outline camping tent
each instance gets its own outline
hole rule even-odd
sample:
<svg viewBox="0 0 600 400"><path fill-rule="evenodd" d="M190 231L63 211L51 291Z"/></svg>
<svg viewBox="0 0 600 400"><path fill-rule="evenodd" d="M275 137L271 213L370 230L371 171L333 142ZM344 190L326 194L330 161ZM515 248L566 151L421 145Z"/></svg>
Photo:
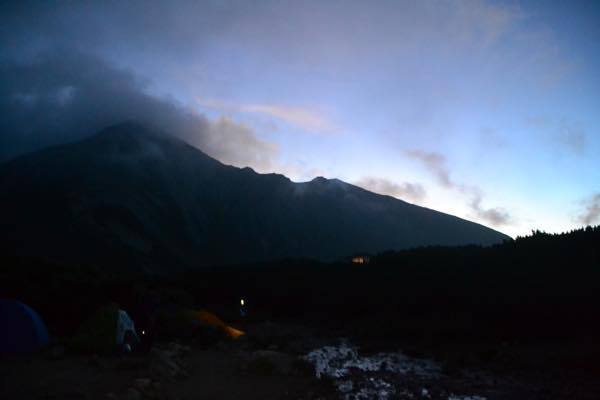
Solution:
<svg viewBox="0 0 600 400"><path fill-rule="evenodd" d="M186 313L191 320L200 322L209 326L215 327L220 330L224 333L229 337L233 339L237 339L245 334L243 331L239 330L227 325L227 324L214 314L205 310L190 310Z"/></svg>
<svg viewBox="0 0 600 400"><path fill-rule="evenodd" d="M118 307L115 303L100 309L84 322L73 339L72 344L75 350L87 352L112 353L119 350L126 351L131 351L139 342L139 338L136 332L134 323L126 312Z"/></svg>
<svg viewBox="0 0 600 400"><path fill-rule="evenodd" d="M28 353L36 351L48 344L49 340L48 332L44 323L38 314L32 309L26 305L16 300L0 300L0 353Z"/></svg>
<svg viewBox="0 0 600 400"><path fill-rule="evenodd" d="M170 306L159 309L157 326L161 335L167 337L203 337L210 340L217 340L221 338L223 334L232 339L236 339L244 335L244 332L227 325L226 323L214 314L205 310L184 309L177 306Z"/></svg>

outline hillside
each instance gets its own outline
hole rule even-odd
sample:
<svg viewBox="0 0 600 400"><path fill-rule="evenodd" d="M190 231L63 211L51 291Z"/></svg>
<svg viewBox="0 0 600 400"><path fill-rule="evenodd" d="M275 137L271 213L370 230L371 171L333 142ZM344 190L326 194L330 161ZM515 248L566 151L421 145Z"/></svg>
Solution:
<svg viewBox="0 0 600 400"><path fill-rule="evenodd" d="M171 136L155 132L135 123L123 123L106 129L83 141L50 148L17 158L0 166L0 217L4 222L0 228L0 238L13 253L50 259L54 261L134 269L155 272L170 268L250 262L299 257L332 260L357 252L373 253L429 245L489 245L509 238L487 227L390 197L375 194L336 179L316 178L310 182L296 183L279 174L259 174L248 168L241 169L221 164L197 149Z"/></svg>

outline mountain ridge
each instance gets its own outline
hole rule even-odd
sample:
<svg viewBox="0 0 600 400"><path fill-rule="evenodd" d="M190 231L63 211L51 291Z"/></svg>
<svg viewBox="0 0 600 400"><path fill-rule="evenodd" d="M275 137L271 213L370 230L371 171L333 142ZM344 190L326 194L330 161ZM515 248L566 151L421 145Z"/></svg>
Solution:
<svg viewBox="0 0 600 400"><path fill-rule="evenodd" d="M510 238L485 226L386 196L379 195L340 180L317 177L307 182L294 182L281 174L258 174L250 168L239 168L223 164L183 141L131 121L109 127L81 141L45 149L19 157L0 165L0 200L4 206L0 214L5 223L0 230L0 239L12 244L15 252L47 257L61 261L104 265L118 264L149 271L158 271L171 268L264 261L290 257L306 257L330 261L357 252L376 252L430 245L494 244Z"/></svg>

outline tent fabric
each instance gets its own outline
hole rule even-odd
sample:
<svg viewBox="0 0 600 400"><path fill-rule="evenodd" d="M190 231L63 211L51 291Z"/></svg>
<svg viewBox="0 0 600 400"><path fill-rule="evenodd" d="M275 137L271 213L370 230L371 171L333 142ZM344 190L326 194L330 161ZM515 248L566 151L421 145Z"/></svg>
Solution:
<svg viewBox="0 0 600 400"><path fill-rule="evenodd" d="M49 341L49 337L47 329L41 318L33 309L17 300L0 300L0 353L6 354L29 353L34 352L47 345Z"/></svg>
<svg viewBox="0 0 600 400"><path fill-rule="evenodd" d="M245 332L242 331L234 328L230 326L226 326L224 329L224 331L230 338L235 339L245 335Z"/></svg>
<svg viewBox="0 0 600 400"><path fill-rule="evenodd" d="M190 313L191 318L202 322L210 326L216 327L222 331L228 336L233 339L235 339L246 334L242 331L234 328L227 325L227 324L214 314L205 310L197 310L199 311L192 310Z"/></svg>
<svg viewBox="0 0 600 400"><path fill-rule="evenodd" d="M134 323L126 312L122 310L115 304L111 304L100 309L86 320L82 325L72 341L73 347L77 350L85 352L92 352L109 353L113 352L125 343L128 336L139 342Z"/></svg>
<svg viewBox="0 0 600 400"><path fill-rule="evenodd" d="M116 338L116 345L123 345L125 342L126 335L129 331L138 342L139 340L135 328L134 322L124 310L117 310Z"/></svg>
<svg viewBox="0 0 600 400"><path fill-rule="evenodd" d="M189 309L174 306L161 308L157 316L157 327L162 335L169 337L190 337L199 334L206 334L211 335L215 332L218 336L224 334L230 338L235 339L244 335L244 332L229 326L215 314L205 310Z"/></svg>

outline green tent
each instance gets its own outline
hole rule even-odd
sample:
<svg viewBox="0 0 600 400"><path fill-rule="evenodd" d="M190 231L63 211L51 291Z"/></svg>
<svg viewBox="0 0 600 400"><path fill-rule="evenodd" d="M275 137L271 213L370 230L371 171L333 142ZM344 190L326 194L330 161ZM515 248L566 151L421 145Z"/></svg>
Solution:
<svg viewBox="0 0 600 400"><path fill-rule="evenodd" d="M134 323L125 311L120 309L116 304L111 304L98 310L85 321L71 341L72 346L74 350L82 352L107 353L112 353L116 351L122 351L129 352L140 342L135 329Z"/></svg>

